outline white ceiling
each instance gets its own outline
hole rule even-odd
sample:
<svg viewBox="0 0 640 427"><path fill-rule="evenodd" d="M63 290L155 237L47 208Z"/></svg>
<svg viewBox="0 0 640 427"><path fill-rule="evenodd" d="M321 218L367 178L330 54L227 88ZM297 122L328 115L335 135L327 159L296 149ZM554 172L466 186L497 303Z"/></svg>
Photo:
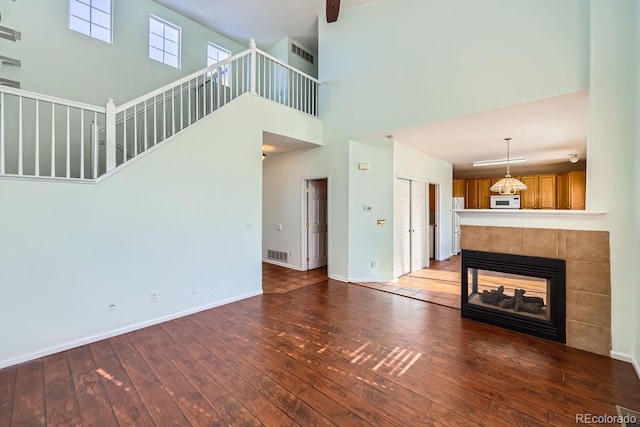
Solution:
<svg viewBox="0 0 640 427"><path fill-rule="evenodd" d="M252 37L261 49L267 49L286 37L291 37L310 49L317 51L318 16L323 15L326 7L324 0L173 0L155 0L155 1L240 43L247 46ZM377 0L341 0L341 9L360 4L372 2Z"/></svg>
<svg viewBox="0 0 640 427"><path fill-rule="evenodd" d="M512 166L512 171L538 169L545 165L568 164L569 155L575 153L583 160L586 155L588 97L587 90L575 93L484 112L454 119L407 129L393 131L393 139L453 164L455 175L461 177L474 177L491 174L498 170L498 175L504 174L505 166L494 168L473 168L472 163L476 161L506 159L506 143L503 138L511 137L510 149L512 157L527 157L527 163Z"/></svg>
<svg viewBox="0 0 640 427"><path fill-rule="evenodd" d="M582 160L586 155L588 93L584 92L560 96L407 129L392 130L393 139L453 164L455 177L499 176L504 173L504 167L490 168L474 168L470 165L475 161L501 159L506 158L506 145L504 138L511 137L511 157L526 157L529 162L512 166L513 174L534 172L545 166L559 171L569 165L568 156L576 152ZM260 48L267 49L287 36L293 38L308 48L317 50L318 15L324 15L325 0L154 0L242 44L248 45L249 39L254 38ZM266 153L276 154L315 146L265 132L264 147ZM378 0L341 0L341 9L366 3ZM371 140L380 139L384 135L373 135Z"/></svg>

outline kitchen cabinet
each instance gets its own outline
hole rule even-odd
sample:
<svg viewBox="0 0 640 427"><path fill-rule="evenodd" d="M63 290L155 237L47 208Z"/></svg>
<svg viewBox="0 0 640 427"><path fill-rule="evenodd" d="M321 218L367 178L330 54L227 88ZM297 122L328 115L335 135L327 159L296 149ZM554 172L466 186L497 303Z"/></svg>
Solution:
<svg viewBox="0 0 640 427"><path fill-rule="evenodd" d="M465 197L465 180L463 179L454 179L453 182L453 197Z"/></svg>
<svg viewBox="0 0 640 427"><path fill-rule="evenodd" d="M478 194L478 179L467 179L465 182L465 209L479 209Z"/></svg>
<svg viewBox="0 0 640 427"><path fill-rule="evenodd" d="M491 178L483 178L481 179L467 179L465 183L465 209L490 209L490 196Z"/></svg>
<svg viewBox="0 0 640 427"><path fill-rule="evenodd" d="M556 209L556 174L543 174L541 175L521 176L518 179L527 186L527 190L520 191L521 199L521 209Z"/></svg>
<svg viewBox="0 0 640 427"><path fill-rule="evenodd" d="M557 175L556 186L556 208L560 209L581 210L585 210L586 177L586 173L583 171L571 171L573 172L562 173Z"/></svg>
<svg viewBox="0 0 640 427"><path fill-rule="evenodd" d="M478 204L480 209L490 209L490 197L491 193L490 188L492 186L490 177L485 179L478 179Z"/></svg>

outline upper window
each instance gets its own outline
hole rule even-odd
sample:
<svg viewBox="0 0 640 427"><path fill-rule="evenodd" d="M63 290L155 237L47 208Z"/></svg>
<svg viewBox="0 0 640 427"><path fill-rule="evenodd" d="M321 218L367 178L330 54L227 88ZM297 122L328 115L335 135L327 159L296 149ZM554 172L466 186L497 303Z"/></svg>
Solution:
<svg viewBox="0 0 640 427"><path fill-rule="evenodd" d="M73 30L108 43L112 42L112 0L70 0L69 24L69 28Z"/></svg>
<svg viewBox="0 0 640 427"><path fill-rule="evenodd" d="M181 28L166 21L152 15L150 16L149 33L149 57L153 59L176 68L180 68L181 64L180 56L181 54Z"/></svg>
<svg viewBox="0 0 640 427"><path fill-rule="evenodd" d="M228 50L214 44L208 41L207 50L207 67L221 61L225 60L231 56L231 52ZM221 68L221 83L228 86L230 84L229 71L229 63Z"/></svg>

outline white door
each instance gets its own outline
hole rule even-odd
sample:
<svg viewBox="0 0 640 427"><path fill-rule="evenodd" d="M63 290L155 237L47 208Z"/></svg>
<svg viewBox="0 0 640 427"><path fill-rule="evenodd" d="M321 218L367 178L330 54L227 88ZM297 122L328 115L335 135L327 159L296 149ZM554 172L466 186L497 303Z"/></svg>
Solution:
<svg viewBox="0 0 640 427"><path fill-rule="evenodd" d="M327 216L327 179L313 180L307 181L307 266L308 270L326 266L328 257L327 244L327 233L328 229Z"/></svg>
<svg viewBox="0 0 640 427"><path fill-rule="evenodd" d="M395 276L401 276L407 274L411 271L411 181L403 179L397 179L395 187L394 214L395 264Z"/></svg>
<svg viewBox="0 0 640 427"><path fill-rule="evenodd" d="M426 221L427 206L426 189L426 184L422 182L411 181L411 233L412 237L411 242L411 272L417 271L428 265L429 255L429 250L426 241L427 234Z"/></svg>

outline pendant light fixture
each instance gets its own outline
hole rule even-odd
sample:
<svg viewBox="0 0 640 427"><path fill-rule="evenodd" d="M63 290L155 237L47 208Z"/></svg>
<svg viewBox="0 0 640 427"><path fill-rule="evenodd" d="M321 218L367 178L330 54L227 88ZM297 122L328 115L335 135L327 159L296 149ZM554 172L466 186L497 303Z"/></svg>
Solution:
<svg viewBox="0 0 640 427"><path fill-rule="evenodd" d="M516 179L511 177L510 172L509 162L510 156L510 151L509 146L511 138L505 138L507 145L507 169L506 174L504 178L500 180L490 188L490 191L499 193L503 195L511 195L515 194L519 191L528 189L527 186L520 181Z"/></svg>

